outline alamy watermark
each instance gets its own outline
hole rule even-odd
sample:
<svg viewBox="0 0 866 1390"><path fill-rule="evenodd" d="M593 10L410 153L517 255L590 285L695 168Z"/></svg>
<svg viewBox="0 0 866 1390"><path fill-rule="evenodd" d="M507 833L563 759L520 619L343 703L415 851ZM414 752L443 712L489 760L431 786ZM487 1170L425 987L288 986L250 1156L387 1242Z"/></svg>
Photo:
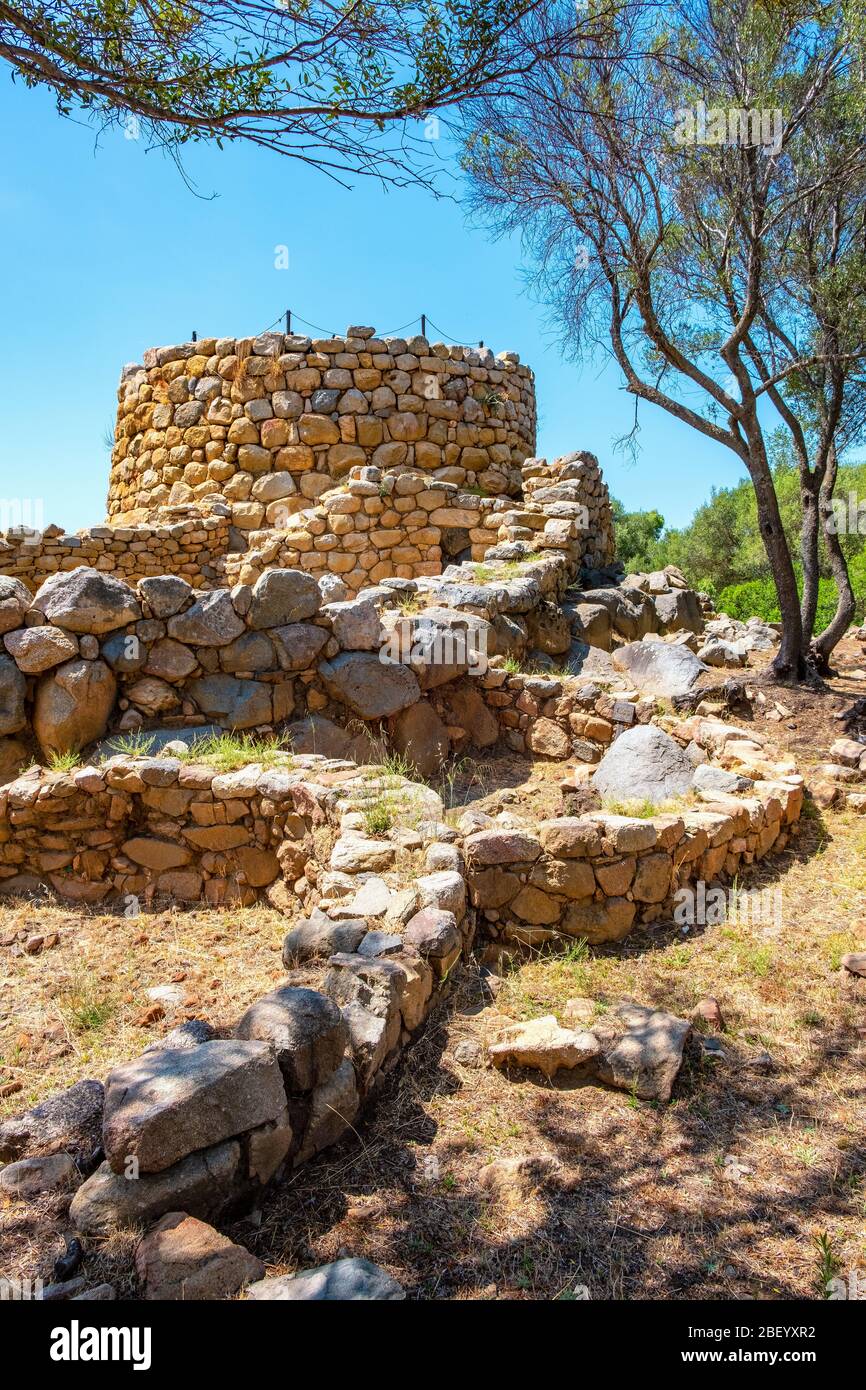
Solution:
<svg viewBox="0 0 866 1390"><path fill-rule="evenodd" d="M673 920L680 926L711 926L726 923L738 925L771 925L779 929L782 923L782 896L780 887L744 890L735 886L725 888L717 884L707 885L702 879L693 884L679 889L674 898Z"/></svg>
<svg viewBox="0 0 866 1390"><path fill-rule="evenodd" d="M855 491L849 490L846 498L832 498L832 515L827 518L827 528L831 534L846 535L866 535L866 500L861 500Z"/></svg>
<svg viewBox="0 0 866 1390"><path fill-rule="evenodd" d="M6 498L0 497L0 533L11 532L23 535L41 535L45 528L44 511L44 498L20 497Z"/></svg>
<svg viewBox="0 0 866 1390"><path fill-rule="evenodd" d="M450 667L465 667L475 674L483 675L488 667L488 625L444 626L422 615L417 618L405 618L398 621L381 646L379 652L380 661L387 665L401 664L413 667L445 666Z"/></svg>
<svg viewBox="0 0 866 1390"><path fill-rule="evenodd" d="M750 148L759 147L777 154L781 148L784 132L784 116L781 108L708 107L702 99L693 106L677 109L673 138L678 145L724 145Z"/></svg>

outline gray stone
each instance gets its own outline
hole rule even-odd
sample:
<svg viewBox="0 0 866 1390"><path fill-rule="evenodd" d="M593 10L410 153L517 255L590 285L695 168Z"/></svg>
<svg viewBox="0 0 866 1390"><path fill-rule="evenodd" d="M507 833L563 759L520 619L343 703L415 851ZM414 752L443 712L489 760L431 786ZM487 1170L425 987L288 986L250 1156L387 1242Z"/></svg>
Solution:
<svg viewBox="0 0 866 1390"><path fill-rule="evenodd" d="M690 589L674 589L667 592L660 592L653 594L652 601L658 616L661 631L672 631L684 630L694 633L701 633L703 629L703 619L697 594Z"/></svg>
<svg viewBox="0 0 866 1390"><path fill-rule="evenodd" d="M436 961L453 957L461 950L462 940L455 915L451 912L432 907L426 907L414 915L407 924L404 936L405 943L417 949L422 957Z"/></svg>
<svg viewBox="0 0 866 1390"><path fill-rule="evenodd" d="M288 671L301 671L310 668L329 637L326 630L313 624L300 622L279 627L272 630L271 634L277 651L280 667Z"/></svg>
<svg viewBox="0 0 866 1390"><path fill-rule="evenodd" d="M294 753L317 753L327 758L348 759L357 763L370 762L373 758L375 749L371 740L363 733L353 735L330 719L317 714L312 714L287 726L285 732Z"/></svg>
<svg viewBox="0 0 866 1390"><path fill-rule="evenodd" d="M26 1157L67 1151L81 1161L86 1161L100 1144L104 1094L101 1082L84 1080L48 1098L28 1111L0 1122L0 1160L7 1163Z"/></svg>
<svg viewBox="0 0 866 1390"><path fill-rule="evenodd" d="M370 958L392 955L403 949L403 937L379 929L368 932L357 947L357 954Z"/></svg>
<svg viewBox="0 0 866 1390"><path fill-rule="evenodd" d="M271 1300L290 1301L348 1301L401 1300L406 1297L403 1288L383 1270L366 1259L348 1258L296 1274L262 1280L249 1286L246 1292L247 1298L259 1301Z"/></svg>
<svg viewBox="0 0 866 1390"><path fill-rule="evenodd" d="M630 643L615 650L612 658L615 668L626 672L637 688L646 694L668 697L690 693L697 684L703 672L707 669L686 646L655 641Z"/></svg>
<svg viewBox="0 0 866 1390"><path fill-rule="evenodd" d="M323 608L323 615L330 619L334 636L343 649L376 651L381 646L381 623L375 603L370 599L357 598L347 601L330 603Z"/></svg>
<svg viewBox="0 0 866 1390"><path fill-rule="evenodd" d="M187 687L187 693L205 716L219 721L224 727L242 729L270 723L273 716L270 686L253 680L242 679L226 674L216 674L192 680Z"/></svg>
<svg viewBox="0 0 866 1390"><path fill-rule="evenodd" d="M26 679L11 657L0 654L0 735L13 734L26 727L27 721L25 707L25 700L27 684Z"/></svg>
<svg viewBox="0 0 866 1390"><path fill-rule="evenodd" d="M691 761L678 743L656 725L638 725L626 731L617 738L602 759L593 775L592 785L601 796L610 800L624 802L645 800L655 803L685 795L691 787L693 772Z"/></svg>
<svg viewBox="0 0 866 1390"><path fill-rule="evenodd" d="M12 1195L24 1198L76 1185L81 1180L74 1160L67 1153L57 1153L51 1155L22 1159L7 1165L0 1172L0 1189Z"/></svg>
<svg viewBox="0 0 866 1390"><path fill-rule="evenodd" d="M694 770L693 777L694 788L701 792L711 794L730 794L747 791L752 788L753 782L750 778L742 776L705 762L697 765Z"/></svg>
<svg viewBox="0 0 866 1390"><path fill-rule="evenodd" d="M268 636L261 632L244 632L230 644L220 650L219 656L221 668L230 673L241 671L250 672L272 671L277 668L277 656L273 644Z"/></svg>
<svg viewBox="0 0 866 1390"><path fill-rule="evenodd" d="M132 634L117 632L107 638L101 645L100 654L113 671L124 674L131 674L141 670L147 658L147 648L139 639Z"/></svg>
<svg viewBox="0 0 866 1390"><path fill-rule="evenodd" d="M249 616L249 625L254 629L279 627L308 619L318 612L321 602L321 595L314 576L302 571L283 569L274 569L263 573L254 585Z"/></svg>
<svg viewBox="0 0 866 1390"><path fill-rule="evenodd" d="M33 600L33 607L44 615L47 621L73 632L99 634L111 631L141 617L140 606L134 592L122 581L111 575L90 567L82 566L70 571L61 571L51 575L42 583Z"/></svg>
<svg viewBox="0 0 866 1390"><path fill-rule="evenodd" d="M198 1019L189 1019L172 1030L167 1034L151 1043L143 1051L148 1052L165 1049L188 1050L214 1038L214 1031L211 1025L204 1020Z"/></svg>
<svg viewBox="0 0 866 1390"><path fill-rule="evenodd" d="M355 1119L360 1104L354 1067L350 1058L345 1058L330 1078L312 1092L309 1115L300 1150L296 1160L299 1164L307 1161L325 1148L338 1141Z"/></svg>
<svg viewBox="0 0 866 1390"><path fill-rule="evenodd" d="M191 606L183 612L171 618L168 623L168 635L179 641L195 646L214 647L225 647L244 631L244 622L235 611L228 589L220 589L204 594Z"/></svg>
<svg viewBox="0 0 866 1390"><path fill-rule="evenodd" d="M859 976L866 976L866 951L845 954L841 959L841 966L850 973Z"/></svg>
<svg viewBox="0 0 866 1390"><path fill-rule="evenodd" d="M229 1141L192 1154L168 1168L153 1174L143 1174L133 1181L121 1173L114 1173L107 1161L77 1190L70 1207L69 1217L73 1228L85 1235L103 1235L116 1228L148 1225L168 1212L181 1210L189 1214L204 1218L216 1216L233 1196L240 1168L241 1150L237 1141Z"/></svg>
<svg viewBox="0 0 866 1390"><path fill-rule="evenodd" d="M106 1156L114 1172L122 1173L129 1157L136 1157L140 1173L153 1173L166 1169L191 1153L283 1116L285 1100L281 1074L271 1047L263 1042L233 1040L208 1042L187 1051L171 1049L148 1053L111 1071L106 1084L103 1137Z"/></svg>
<svg viewBox="0 0 866 1390"><path fill-rule="evenodd" d="M148 653L146 663L143 669L147 675L159 678L171 683L183 681L197 669L198 663L196 656L190 648L172 638L164 638L154 643Z"/></svg>
<svg viewBox="0 0 866 1390"><path fill-rule="evenodd" d="M148 606L153 617L157 619L166 619L177 615L193 594L192 586L181 577L169 575L142 578L138 584L138 593Z"/></svg>
<svg viewBox="0 0 866 1390"><path fill-rule="evenodd" d="M311 989L283 986L257 999L240 1019L236 1029L237 1037L267 1042L273 1045L288 1091L305 1092L323 1084L335 1071L343 1058L348 1038L346 1026L339 1009L332 999Z"/></svg>
<svg viewBox="0 0 866 1390"><path fill-rule="evenodd" d="M334 922L323 916L302 921L288 932L284 940L282 954L283 963L288 970L298 964L317 957L327 957L335 953L354 953L367 930L366 920Z"/></svg>
<svg viewBox="0 0 866 1390"><path fill-rule="evenodd" d="M418 700L420 693L418 680L411 670L401 664L382 663L374 653L360 652L344 652L331 661L323 661L318 668L330 695L345 704L363 719L379 719L395 714Z"/></svg>
<svg viewBox="0 0 866 1390"><path fill-rule="evenodd" d="M384 1017L373 1013L355 999L343 1005L343 1014L349 1030L349 1046L358 1079L362 1088L366 1091L376 1073L389 1055L398 1045L401 1032L401 1018L398 1010Z"/></svg>
<svg viewBox="0 0 866 1390"><path fill-rule="evenodd" d="M666 1012L623 1001L603 1019L614 1031L624 1026L625 1031L610 1040L603 1035L604 1022L594 1024L595 1031L601 1038L604 1051L597 1065L597 1078L609 1085L632 1092L642 1099L669 1100L674 1082L682 1064L684 1048L693 1030L689 1021Z"/></svg>

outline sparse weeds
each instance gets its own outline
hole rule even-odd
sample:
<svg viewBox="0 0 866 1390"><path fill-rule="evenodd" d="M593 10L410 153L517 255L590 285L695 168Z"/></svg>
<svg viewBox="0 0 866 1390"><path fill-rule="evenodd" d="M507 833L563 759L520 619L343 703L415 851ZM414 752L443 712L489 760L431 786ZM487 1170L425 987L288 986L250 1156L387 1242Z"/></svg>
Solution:
<svg viewBox="0 0 866 1390"><path fill-rule="evenodd" d="M81 764L81 756L77 748L63 752L53 751L49 753L46 764L49 771L56 772L68 772Z"/></svg>
<svg viewBox="0 0 866 1390"><path fill-rule="evenodd" d="M383 835L393 828L395 821L395 807L388 797L381 796L361 810L366 832L371 836Z"/></svg>
<svg viewBox="0 0 866 1390"><path fill-rule="evenodd" d="M251 764L259 764L265 768L277 766L291 767L291 747L276 737L257 738L232 731L227 731L219 734L209 735L192 743L181 757L182 761L196 763L205 763L223 772L232 771Z"/></svg>

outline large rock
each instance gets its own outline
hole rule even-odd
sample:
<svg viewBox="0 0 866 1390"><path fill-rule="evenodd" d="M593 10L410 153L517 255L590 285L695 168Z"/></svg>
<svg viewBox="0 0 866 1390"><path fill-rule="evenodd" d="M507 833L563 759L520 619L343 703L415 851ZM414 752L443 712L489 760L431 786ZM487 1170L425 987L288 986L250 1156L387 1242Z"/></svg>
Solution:
<svg viewBox="0 0 866 1390"><path fill-rule="evenodd" d="M685 630L698 634L703 631L703 619L697 593L688 589L673 589L667 592L654 593L652 600L659 620L660 632L670 632Z"/></svg>
<svg viewBox="0 0 866 1390"><path fill-rule="evenodd" d="M235 1195L241 1167L241 1148L237 1141L232 1140L192 1154L161 1172L141 1175L132 1181L125 1174L113 1172L108 1162L104 1162L77 1191L70 1207L69 1217L73 1228L84 1234L102 1235L116 1228L148 1225L168 1212L180 1210L201 1217L215 1217Z"/></svg>
<svg viewBox="0 0 866 1390"><path fill-rule="evenodd" d="M36 1196L45 1192L76 1186L82 1181L72 1156L64 1152L40 1157L27 1158L8 1164L0 1170L0 1190L18 1197L25 1198Z"/></svg>
<svg viewBox="0 0 866 1390"><path fill-rule="evenodd" d="M345 1258L329 1264L295 1274L266 1279L249 1286L246 1292L247 1298L259 1301L350 1301L401 1300L405 1298L405 1291L387 1272L363 1258Z"/></svg>
<svg viewBox="0 0 866 1390"><path fill-rule="evenodd" d="M0 737L0 786L15 780L19 773L31 761L26 744L22 741L13 737Z"/></svg>
<svg viewBox="0 0 866 1390"><path fill-rule="evenodd" d="M391 742L396 751L404 756L423 778L431 777L442 768L450 749L450 742L446 728L432 706L424 699L397 714L391 732Z"/></svg>
<svg viewBox="0 0 866 1390"><path fill-rule="evenodd" d="M593 1026L601 1038L603 1053L597 1065L597 1076L607 1084L631 1092L642 1099L669 1101L673 1084L682 1064L684 1048L693 1031L690 1021L666 1012L627 1001L623 1001Z"/></svg>
<svg viewBox="0 0 866 1390"><path fill-rule="evenodd" d="M70 1088L51 1096L28 1111L0 1122L0 1161L7 1163L22 1158L65 1151L84 1163L100 1145L104 1095L102 1083L95 1081L79 1081Z"/></svg>
<svg viewBox="0 0 866 1390"><path fill-rule="evenodd" d="M416 677L408 667L401 664L381 662L376 654L366 652L344 652L333 660L320 663L319 671L330 694L346 705L362 718L371 720L388 717L413 704L420 698L420 688Z"/></svg>
<svg viewBox="0 0 866 1390"><path fill-rule="evenodd" d="M285 727L285 733L294 753L316 753L326 758L345 759L359 763L373 761L376 747L364 733L352 735L344 728L324 716L312 714Z"/></svg>
<svg viewBox="0 0 866 1390"><path fill-rule="evenodd" d="M312 989L283 986L257 999L240 1019L236 1031L237 1037L268 1042L273 1045L288 1091L304 1092L322 1084L335 1072L343 1057L348 1039L347 1029L338 1006L329 998Z"/></svg>
<svg viewBox="0 0 866 1390"><path fill-rule="evenodd" d="M265 683L224 674L215 674L191 680L186 689L188 695L208 718L215 719L227 729L245 729L270 723L273 716L271 687Z"/></svg>
<svg viewBox="0 0 866 1390"><path fill-rule="evenodd" d="M135 1157L141 1173L155 1173L167 1168L192 1153L268 1122L285 1119L285 1095L281 1074L272 1048L265 1042L231 1040L204 1043L188 1051L167 1050L148 1053L113 1070L107 1079L103 1136L106 1156L114 1172L122 1173L129 1158Z"/></svg>
<svg viewBox="0 0 866 1390"><path fill-rule="evenodd" d="M333 635L343 649L376 651L381 645L381 623L376 605L372 599L358 598L346 601L329 603L323 610L323 615L330 619Z"/></svg>
<svg viewBox="0 0 866 1390"><path fill-rule="evenodd" d="M0 635L20 627L32 602L32 597L28 589L19 579L9 576L0 575Z"/></svg>
<svg viewBox="0 0 866 1390"><path fill-rule="evenodd" d="M33 608L42 613L48 622L77 633L99 634L110 631L134 621L142 615L135 593L120 579L97 569L82 566L70 571L57 572L45 580L33 599Z"/></svg>
<svg viewBox="0 0 866 1390"><path fill-rule="evenodd" d="M27 684L24 676L10 656L0 654L0 735L8 735L25 728L27 721L26 717L25 702Z"/></svg>
<svg viewBox="0 0 866 1390"><path fill-rule="evenodd" d="M61 629L50 625L39 625L33 627L19 629L9 633L4 638L5 647L21 670L28 674L38 674L78 655L78 645L77 640Z"/></svg>
<svg viewBox="0 0 866 1390"><path fill-rule="evenodd" d="M165 1215L141 1240L135 1254L136 1269L147 1300L195 1301L223 1299L233 1296L249 1282L262 1280L266 1266L243 1247L232 1242L209 1225L183 1212L173 1212Z"/></svg>
<svg viewBox="0 0 866 1390"><path fill-rule="evenodd" d="M503 1030L502 1038L488 1048L495 1065L510 1065L539 1069L549 1078L560 1069L570 1069L599 1057L601 1049L599 1042L593 1033L575 1031L561 1027L553 1015L546 1015L527 1022L516 1023Z"/></svg>
<svg viewBox="0 0 866 1390"><path fill-rule="evenodd" d="M321 594L315 578L306 572L286 569L275 569L264 572L255 583L248 617L249 625L254 629L278 627L310 618L317 613L321 604Z"/></svg>
<svg viewBox="0 0 866 1390"><path fill-rule="evenodd" d="M316 1154L339 1140L352 1123L358 1112L360 1102L355 1071L352 1061L346 1057L327 1081L313 1091L308 1120L300 1150L296 1162L301 1163L306 1162Z"/></svg>
<svg viewBox="0 0 866 1390"><path fill-rule="evenodd" d="M153 618L160 620L167 619L177 614L189 600L193 592L191 585L179 576L164 575L142 578L138 584L138 592L148 607Z"/></svg>
<svg viewBox="0 0 866 1390"><path fill-rule="evenodd" d="M496 742L499 736L499 724L497 718L487 706L479 690L472 685L464 684L448 691L445 700L449 723L464 729L475 746L479 748L489 747Z"/></svg>
<svg viewBox="0 0 866 1390"><path fill-rule="evenodd" d="M688 647L656 641L628 643L613 652L614 667L628 673L629 678L645 694L671 697L691 693L706 668Z"/></svg>
<svg viewBox="0 0 866 1390"><path fill-rule="evenodd" d="M32 719L34 732L43 750L63 752L81 748L104 735L118 693L116 678L108 666L100 659L90 661L77 658L63 664L41 679L37 687Z"/></svg>
<svg viewBox="0 0 866 1390"><path fill-rule="evenodd" d="M304 919L289 931L284 939L282 953L283 963L288 971L306 960L329 956L336 953L354 953L367 931L367 924L365 920L333 922L323 914L315 915L309 919Z"/></svg>
<svg viewBox="0 0 866 1390"><path fill-rule="evenodd" d="M328 639L327 631L311 623L294 623L274 629L271 634L276 648L281 668L288 671L300 671L310 668Z"/></svg>
<svg viewBox="0 0 866 1390"><path fill-rule="evenodd" d="M198 600L183 612L168 621L168 635L178 641L192 646L219 647L227 646L244 631L244 623L235 610L228 590L220 589L202 595Z"/></svg>
<svg viewBox="0 0 866 1390"><path fill-rule="evenodd" d="M666 733L653 724L632 727L618 737L601 760L592 778L593 787L601 796L614 801L648 801L655 804L687 794L691 786L694 768L684 750Z"/></svg>

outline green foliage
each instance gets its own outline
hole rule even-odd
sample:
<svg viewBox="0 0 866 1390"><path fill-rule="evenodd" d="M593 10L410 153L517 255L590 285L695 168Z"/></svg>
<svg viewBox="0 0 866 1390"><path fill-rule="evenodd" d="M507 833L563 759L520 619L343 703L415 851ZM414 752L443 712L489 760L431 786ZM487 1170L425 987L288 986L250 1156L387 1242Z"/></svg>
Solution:
<svg viewBox="0 0 866 1390"><path fill-rule="evenodd" d="M515 64L527 0L475 0L471 7L451 0L373 0L334 6L324 0L231 0L209 5L159 0L146 4L117 0L66 0L50 5L33 1L0 8L0 56L27 87L48 87L62 116L77 117L81 112L103 125L123 123L129 139L141 138L174 152L190 141L248 141L334 172L366 173L397 183L432 181L421 159L414 158L410 133L385 145L378 135L407 119L431 120L430 113L475 98Z"/></svg>
<svg viewBox="0 0 866 1390"><path fill-rule="evenodd" d="M628 512L617 499L610 499L614 519L616 542L616 553L628 572L645 572L658 568L655 559L658 552L658 544L664 525L664 518L657 510Z"/></svg>
<svg viewBox="0 0 866 1390"><path fill-rule="evenodd" d="M718 609L742 621L754 615L769 621L780 621L778 601L760 533L754 489L748 479L732 487L712 490L708 501L698 509L687 527L655 531L659 515L656 511L627 513L619 502L613 504L619 557L628 570L654 570L669 564L679 567L692 587L710 593ZM783 523L798 573L798 585L802 593L802 579L798 562L801 509L798 473L791 461L776 450L774 477ZM855 619L861 622L866 612L866 537L854 523L839 532L857 604ZM844 516L856 523L858 498L866 499L866 463L854 462L840 466L835 496ZM830 620L836 607L836 586L830 577L828 559L822 538L819 554L821 573L815 631L820 632Z"/></svg>

